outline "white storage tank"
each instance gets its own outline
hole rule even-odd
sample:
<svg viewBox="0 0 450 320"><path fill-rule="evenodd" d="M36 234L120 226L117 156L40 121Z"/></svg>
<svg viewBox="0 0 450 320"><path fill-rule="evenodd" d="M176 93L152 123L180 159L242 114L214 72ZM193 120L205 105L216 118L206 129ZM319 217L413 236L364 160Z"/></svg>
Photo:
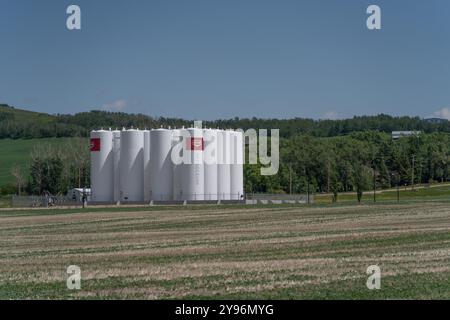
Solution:
<svg viewBox="0 0 450 320"><path fill-rule="evenodd" d="M198 128L168 130L163 128L149 131L132 130L112 131L100 130L91 132L91 174L92 202L137 202L182 200L193 201L242 200L243 194L243 161L244 156L243 133L230 130L219 130Z"/></svg>
<svg viewBox="0 0 450 320"><path fill-rule="evenodd" d="M237 154L238 176L237 176L239 187L239 192L240 196L239 200L244 200L244 169L244 165L245 145L244 132L240 130L238 131L237 132L237 141L238 145Z"/></svg>
<svg viewBox="0 0 450 320"><path fill-rule="evenodd" d="M173 199L173 167L171 158L172 138L172 130L162 129L151 130L150 135L150 160L151 164L150 168L150 200L159 201L168 201Z"/></svg>
<svg viewBox="0 0 450 320"><path fill-rule="evenodd" d="M173 129L172 132L172 150L171 152L172 160L182 161L183 151L183 135L187 135L187 130L183 129ZM181 162L179 163L173 162L173 200L182 200L182 195L181 176L180 171L181 173Z"/></svg>
<svg viewBox="0 0 450 320"><path fill-rule="evenodd" d="M205 195L204 200L218 200L218 170L217 159L218 131L211 129L203 129L203 135L205 147L204 154L204 193Z"/></svg>
<svg viewBox="0 0 450 320"><path fill-rule="evenodd" d="M183 148L183 156L184 160L181 166L180 171L182 191L182 200L193 200L199 201L204 200L204 173L203 152L204 148L203 129L199 128L188 128L188 136L184 137Z"/></svg>
<svg viewBox="0 0 450 320"><path fill-rule="evenodd" d="M150 200L150 178L151 180L150 173L151 168L150 157L150 132L149 130L145 130L143 131L144 139L143 154L144 176L144 201L149 202Z"/></svg>
<svg viewBox="0 0 450 320"><path fill-rule="evenodd" d="M144 199L143 195L144 187L144 154L143 150L144 144L144 135L142 131L133 129L122 131L121 136L120 161L120 195L121 201L130 202L142 202Z"/></svg>
<svg viewBox="0 0 450 320"><path fill-rule="evenodd" d="M230 131L220 130L222 131L218 131L218 190L218 194L219 200L230 200L230 185L231 181L230 172L230 142L231 138Z"/></svg>
<svg viewBox="0 0 450 320"><path fill-rule="evenodd" d="M116 202L120 201L120 145L121 131L119 130L115 130L111 133L113 133L113 147L112 153L113 151L114 171L113 177L114 181L114 202Z"/></svg>
<svg viewBox="0 0 450 320"><path fill-rule="evenodd" d="M97 202L112 202L114 199L114 162L112 148L113 150L113 135L112 131L100 130L98 131L92 131L90 135L90 145L91 167L91 181L92 201Z"/></svg>
<svg viewBox="0 0 450 320"><path fill-rule="evenodd" d="M239 131L230 131L232 139L231 142L231 147L230 149L231 153L230 176L231 180L230 187L230 196L231 200L243 200L243 157L244 153L243 148L243 133Z"/></svg>

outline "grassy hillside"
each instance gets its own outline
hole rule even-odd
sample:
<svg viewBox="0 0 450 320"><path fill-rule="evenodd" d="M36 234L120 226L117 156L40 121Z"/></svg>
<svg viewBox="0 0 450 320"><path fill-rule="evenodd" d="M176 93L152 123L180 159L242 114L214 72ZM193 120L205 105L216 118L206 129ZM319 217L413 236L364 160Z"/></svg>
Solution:
<svg viewBox="0 0 450 320"><path fill-rule="evenodd" d="M67 140L72 138L47 138L45 139L27 139L29 140L21 139L17 140L5 139L0 139L0 187L15 183L14 182L14 178L11 174L11 166L18 164L23 168L26 174L28 174L29 161L30 157L30 153L33 147L34 146L41 143L60 144L67 142Z"/></svg>
<svg viewBox="0 0 450 320"><path fill-rule="evenodd" d="M64 137L87 136L88 130L82 126L63 122L60 116L43 113L29 111L12 107L5 104L0 104L0 139L19 139L23 138L27 139L36 138Z"/></svg>
<svg viewBox="0 0 450 320"><path fill-rule="evenodd" d="M18 109L4 104L0 104L0 120L8 120L13 119L22 122L35 123L48 124L57 120L54 116L44 113L35 112L21 109Z"/></svg>

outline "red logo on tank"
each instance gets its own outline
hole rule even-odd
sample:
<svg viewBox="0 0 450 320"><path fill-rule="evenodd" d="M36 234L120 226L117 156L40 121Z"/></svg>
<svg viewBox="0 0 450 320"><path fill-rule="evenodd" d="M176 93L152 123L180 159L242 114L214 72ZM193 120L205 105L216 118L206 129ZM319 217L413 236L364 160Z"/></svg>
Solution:
<svg viewBox="0 0 450 320"><path fill-rule="evenodd" d="M101 139L99 138L91 138L90 141L90 151L93 152L100 151L101 141Z"/></svg>
<svg viewBox="0 0 450 320"><path fill-rule="evenodd" d="M187 150L199 151L203 151L204 149L204 142L203 138L195 137L191 137L187 139Z"/></svg>

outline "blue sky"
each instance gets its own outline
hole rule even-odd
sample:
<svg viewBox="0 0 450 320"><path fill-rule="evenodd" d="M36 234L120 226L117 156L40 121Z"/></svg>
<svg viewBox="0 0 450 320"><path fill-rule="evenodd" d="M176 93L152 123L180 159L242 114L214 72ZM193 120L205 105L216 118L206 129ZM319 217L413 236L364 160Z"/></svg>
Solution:
<svg viewBox="0 0 450 320"><path fill-rule="evenodd" d="M356 115L385 113L395 115L450 116L450 0L411 1L319 0L163 0L159 1L49 0L0 0L0 102L37 111L52 113L70 113L98 109L148 114L154 116L179 117L190 119L211 119L236 117L289 118L293 117L324 118L344 118ZM82 31L66 30L66 7L71 4L80 5L82 12ZM369 31L366 27L366 8L372 3L382 8L382 31Z"/></svg>

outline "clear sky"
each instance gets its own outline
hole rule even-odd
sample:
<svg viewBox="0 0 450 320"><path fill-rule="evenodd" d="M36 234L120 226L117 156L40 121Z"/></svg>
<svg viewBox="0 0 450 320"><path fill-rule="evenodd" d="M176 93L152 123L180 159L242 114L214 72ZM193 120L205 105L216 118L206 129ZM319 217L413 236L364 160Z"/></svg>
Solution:
<svg viewBox="0 0 450 320"><path fill-rule="evenodd" d="M154 116L179 117L190 119L211 119L236 117L289 118L293 117L326 118L344 118L356 115L385 113L395 115L450 116L450 0L369 0L130 0L126 1L84 0L0 0L0 102L37 111L52 113L70 113L98 109L148 114ZM80 5L82 13L82 31L69 31L66 27L66 7L71 4ZM369 31L366 26L366 10L369 4L378 4L382 11L382 31Z"/></svg>

